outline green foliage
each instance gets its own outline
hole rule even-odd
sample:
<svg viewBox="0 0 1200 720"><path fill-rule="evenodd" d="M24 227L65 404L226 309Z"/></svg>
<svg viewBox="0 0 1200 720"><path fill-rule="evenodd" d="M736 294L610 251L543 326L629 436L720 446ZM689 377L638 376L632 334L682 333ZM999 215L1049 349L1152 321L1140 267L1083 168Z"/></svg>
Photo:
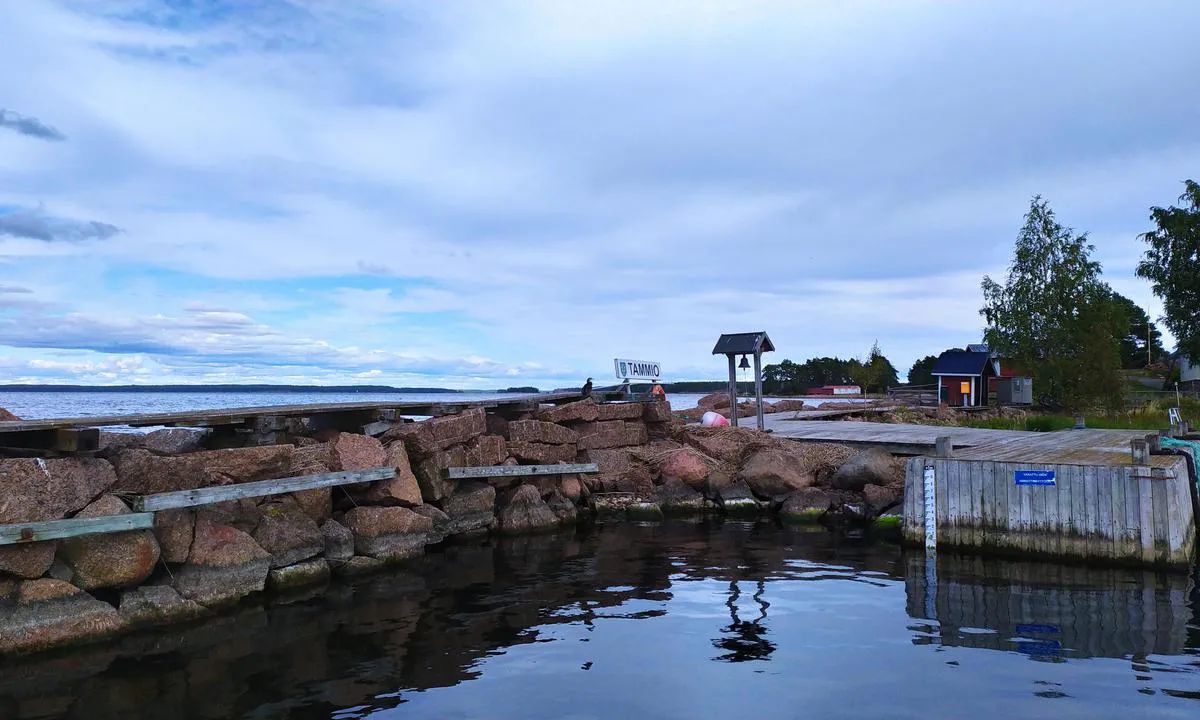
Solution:
<svg viewBox="0 0 1200 720"><path fill-rule="evenodd" d="M931 355L920 359L914 363L907 373L907 380L910 385L932 385L936 383L936 378L930 373L938 360L938 356Z"/></svg>
<svg viewBox="0 0 1200 720"><path fill-rule="evenodd" d="M1100 279L1101 265L1090 257L1094 249L1085 236L1059 224L1047 202L1038 195L1033 200L1015 244L1013 261L1003 285L985 276L982 283L984 306L980 312L988 323L984 340L998 353L1031 372L1040 403L1070 409L1102 403L1112 408L1121 404L1123 385L1120 369L1119 338L1126 332L1109 288Z"/></svg>
<svg viewBox="0 0 1200 720"><path fill-rule="evenodd" d="M1151 281L1155 294L1163 300L1165 315L1163 319L1166 326L1177 339L1179 349L1189 357L1200 358L1200 184L1187 179L1184 192L1179 199L1180 207L1173 206L1169 208L1152 207L1150 215L1157 228L1140 236L1150 246L1137 269L1138 275Z"/></svg>
<svg viewBox="0 0 1200 720"><path fill-rule="evenodd" d="M890 361L883 355L876 343L872 348L865 362L855 358L846 360L832 357L813 358L801 364L786 359L779 363L765 366L763 370L764 393L774 395L803 395L812 388L828 385L844 385L855 384L861 386L866 393L879 393L899 384L897 371Z"/></svg>
<svg viewBox="0 0 1200 720"><path fill-rule="evenodd" d="M1162 344L1161 331L1150 320L1148 314L1131 300L1113 291L1111 299L1114 305L1114 311L1119 313L1121 327L1126 328L1125 332L1119 338L1122 369L1137 369L1144 368L1153 363L1161 362L1167 354ZM1148 359L1147 346L1147 335L1148 331L1150 335L1150 351Z"/></svg>
<svg viewBox="0 0 1200 720"><path fill-rule="evenodd" d="M876 340L869 352L866 361L858 362L857 367L851 366L851 374L856 384L863 388L865 393L881 393L886 392L888 388L899 385L898 372L892 364L882 353Z"/></svg>
<svg viewBox="0 0 1200 720"><path fill-rule="evenodd" d="M1127 411L1086 415L1085 427L1097 429L1119 429L1155 431L1167 429L1169 425L1168 408L1175 406L1175 400L1156 400ZM1074 428L1074 417L1062 415L1031 415L1024 418L989 418L969 421L964 425L978 428L1050 432ZM1184 397L1181 404L1181 412L1184 418L1193 422L1200 421L1200 401Z"/></svg>

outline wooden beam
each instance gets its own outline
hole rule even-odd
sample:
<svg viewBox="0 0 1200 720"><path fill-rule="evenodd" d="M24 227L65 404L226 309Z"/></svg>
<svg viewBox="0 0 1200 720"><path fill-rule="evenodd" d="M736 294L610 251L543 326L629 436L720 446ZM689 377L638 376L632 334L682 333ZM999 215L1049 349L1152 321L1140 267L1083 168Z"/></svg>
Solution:
<svg viewBox="0 0 1200 720"><path fill-rule="evenodd" d="M130 503L135 511L156 511L205 505L232 500L273 495L306 490L390 479L395 477L395 467L381 467L371 469L320 474L187 490L131 498Z"/></svg>
<svg viewBox="0 0 1200 720"><path fill-rule="evenodd" d="M592 463L588 464L525 465L509 466L471 467L448 468L444 471L446 479L461 479L499 477L541 476L550 475L586 473L594 473L599 472L598 465Z"/></svg>
<svg viewBox="0 0 1200 720"><path fill-rule="evenodd" d="M25 449L48 450L63 452L88 452L97 450L99 446L99 430L94 428L88 429L69 429L60 429L29 430L18 432L5 433L0 439L5 447Z"/></svg>
<svg viewBox="0 0 1200 720"><path fill-rule="evenodd" d="M533 394L516 394L488 400L438 403L391 401L352 403L325 403L200 410L180 412L26 420L0 421L0 433L66 428L88 428L115 425L125 425L140 427L165 425L170 426L207 427L226 424L239 424L258 416L308 417L340 412L393 410L401 414L424 415L434 405L447 405L456 404L462 407L499 407L528 402L568 402L580 399L579 391Z"/></svg>
<svg viewBox="0 0 1200 720"><path fill-rule="evenodd" d="M112 533L153 528L153 513L136 513L122 515L67 519L19 524L0 525L0 545L20 544L75 537L87 535Z"/></svg>
<svg viewBox="0 0 1200 720"><path fill-rule="evenodd" d="M372 436L376 436L381 435L393 426L393 422L386 420L380 420L375 422L369 423L362 427L362 434Z"/></svg>

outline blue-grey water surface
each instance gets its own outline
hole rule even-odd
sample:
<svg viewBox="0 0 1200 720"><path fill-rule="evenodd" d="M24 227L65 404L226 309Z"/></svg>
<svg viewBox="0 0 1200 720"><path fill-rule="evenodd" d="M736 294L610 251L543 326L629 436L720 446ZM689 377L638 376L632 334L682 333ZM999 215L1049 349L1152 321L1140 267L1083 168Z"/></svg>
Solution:
<svg viewBox="0 0 1200 720"><path fill-rule="evenodd" d="M1069 718L1200 718L1200 632L1194 576L944 557L931 564L919 553L776 525L710 522L600 525L552 535L481 541L436 549L410 566L312 595L248 605L203 624L142 634L107 644L0 664L0 718L689 718Z"/></svg>
<svg viewBox="0 0 1200 720"><path fill-rule="evenodd" d="M512 398L512 394L473 392L451 393L424 393L310 392L298 391L276 392L167 392L139 391L102 392L82 391L56 392L34 391L0 392L0 406L25 419L62 418L168 412L186 412L213 409L323 403L373 402L469 402L481 400ZM704 395L695 393L671 393L669 399L675 409L693 408ZM824 402L860 401L854 398L804 397L806 403L814 407Z"/></svg>

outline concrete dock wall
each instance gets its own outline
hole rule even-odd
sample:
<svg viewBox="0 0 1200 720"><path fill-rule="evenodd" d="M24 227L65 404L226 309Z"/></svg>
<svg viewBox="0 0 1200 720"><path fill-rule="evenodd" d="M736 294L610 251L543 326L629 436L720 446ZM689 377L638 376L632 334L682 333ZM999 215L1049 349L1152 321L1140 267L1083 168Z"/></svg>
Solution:
<svg viewBox="0 0 1200 720"><path fill-rule="evenodd" d="M926 544L925 470L932 467L936 480L935 510L937 546L1034 557L1046 557L1152 566L1188 567L1196 555L1196 529L1192 497L1192 480L1184 458L1156 457L1155 467L1028 464L971 459L912 458L907 463L903 530L906 542L917 546ZM1017 471L1049 471L1054 473L1053 485L1017 484Z"/></svg>

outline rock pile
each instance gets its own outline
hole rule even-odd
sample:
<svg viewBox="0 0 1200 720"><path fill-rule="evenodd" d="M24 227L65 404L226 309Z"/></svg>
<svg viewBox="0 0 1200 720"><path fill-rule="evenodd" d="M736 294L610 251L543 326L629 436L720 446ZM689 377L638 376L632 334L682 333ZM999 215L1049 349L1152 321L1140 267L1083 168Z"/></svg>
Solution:
<svg viewBox="0 0 1200 720"><path fill-rule="evenodd" d="M128 514L126 497L329 472L394 466L394 479L158 512L153 529L0 547L0 604L13 609L0 613L0 653L31 651L147 626L205 615L264 589L282 590L326 581L332 574L355 574L413 558L448 537L490 532L526 533L555 528L590 513L646 518L714 510L735 514L777 509L785 519L816 519L853 505L859 514L882 513L899 500L903 480L899 464L885 454L857 454L843 447L793 444L746 428L705 428L675 424L668 402L598 404L588 399L518 416L502 417L477 409L420 423L400 422L377 436L323 431L294 436L289 444L207 450L191 435L174 433L151 440L112 440L96 459L0 459L0 524ZM445 470L456 467L595 462L600 472L462 481L447 479Z"/></svg>

